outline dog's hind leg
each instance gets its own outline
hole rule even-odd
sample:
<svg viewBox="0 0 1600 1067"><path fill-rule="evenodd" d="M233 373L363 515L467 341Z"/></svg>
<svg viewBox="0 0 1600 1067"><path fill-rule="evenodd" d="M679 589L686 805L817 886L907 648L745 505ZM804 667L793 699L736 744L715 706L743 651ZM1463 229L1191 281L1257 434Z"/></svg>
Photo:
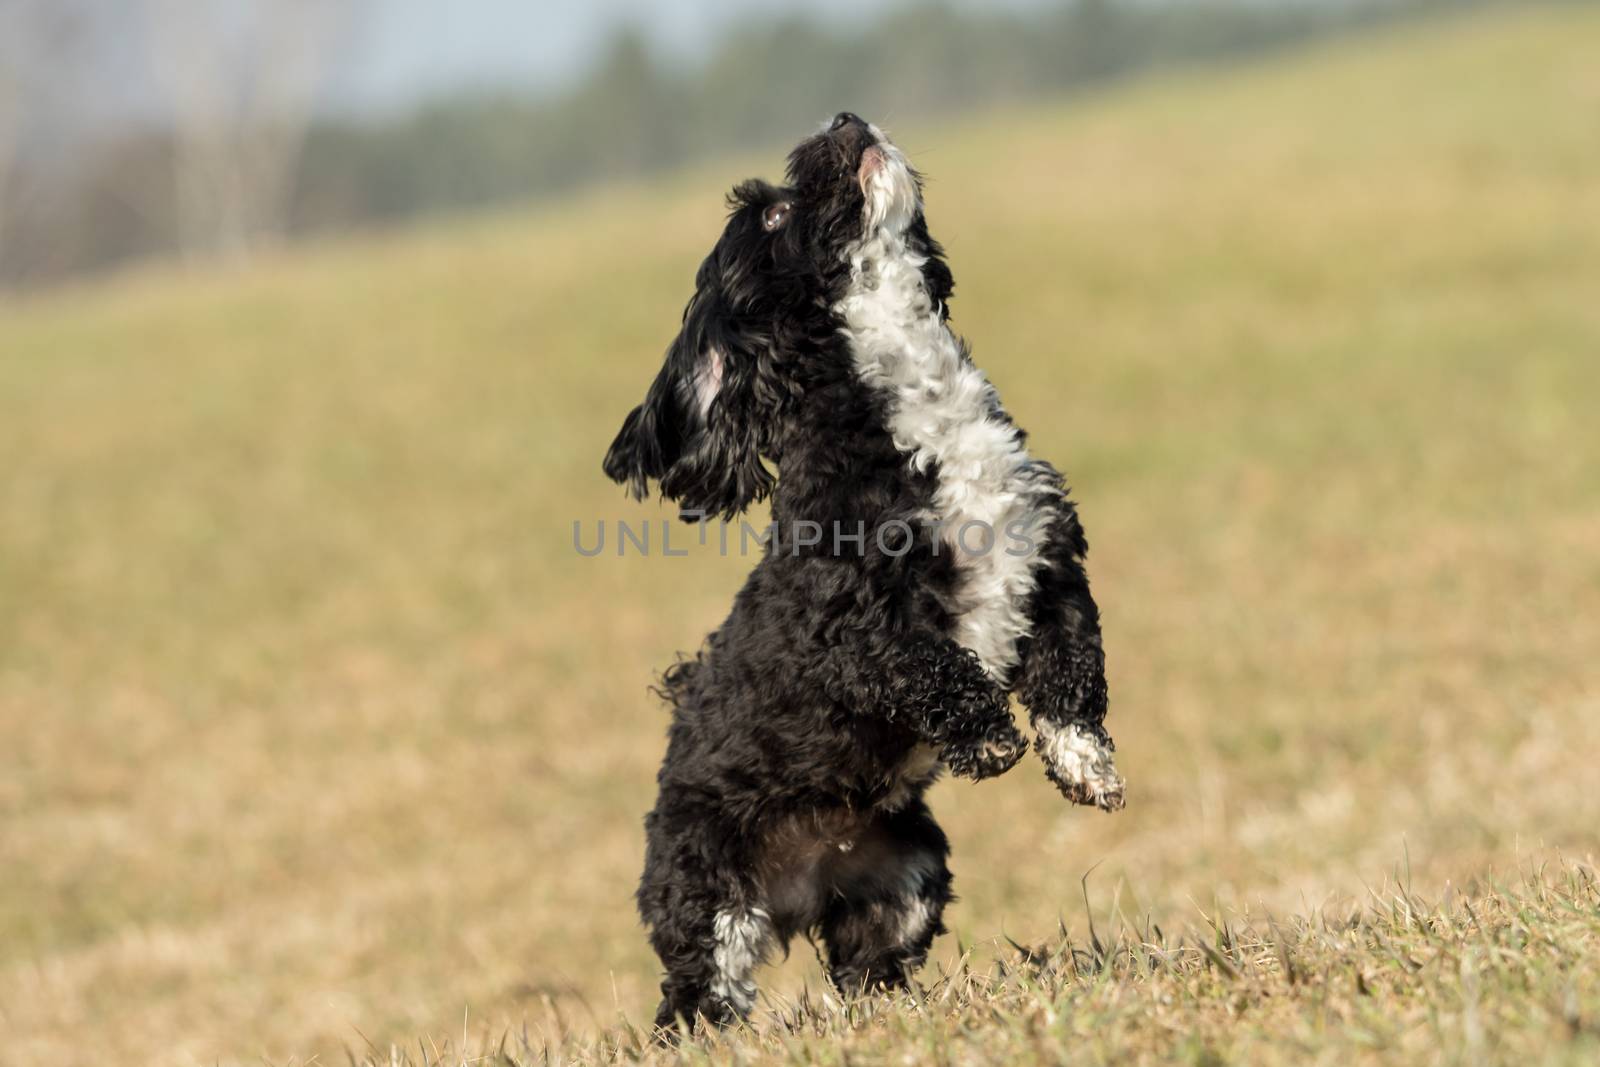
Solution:
<svg viewBox="0 0 1600 1067"><path fill-rule="evenodd" d="M658 1035L669 1038L680 1021L692 1027L703 1021L719 1026L748 1015L756 999L755 970L763 963L775 940L771 917L736 873L742 867L732 863L709 870L703 857L680 841L671 843L676 854L662 856L669 843L652 841L638 897L641 915L650 932L651 943L663 965L662 999L655 1018Z"/></svg>
<svg viewBox="0 0 1600 1067"><path fill-rule="evenodd" d="M848 995L865 991L905 987L924 961L934 938L943 931L942 911L952 898L947 839L919 799L904 810L885 817L879 825L880 833L862 838L850 863L840 863L833 887L833 898L821 922L830 978L840 991Z"/></svg>

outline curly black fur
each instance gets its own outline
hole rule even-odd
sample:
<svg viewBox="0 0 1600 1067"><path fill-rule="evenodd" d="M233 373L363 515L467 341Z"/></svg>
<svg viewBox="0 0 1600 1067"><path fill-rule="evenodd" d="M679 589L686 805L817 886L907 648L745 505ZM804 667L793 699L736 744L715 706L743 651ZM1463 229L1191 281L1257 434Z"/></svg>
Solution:
<svg viewBox="0 0 1600 1067"><path fill-rule="evenodd" d="M849 250L867 227L864 158L878 134L853 116L841 115L830 130L806 140L791 154L785 187L750 180L733 189L726 231L700 268L680 331L643 403L630 413L604 461L605 472L641 498L652 480L692 518L733 515L769 495L778 531L807 520L827 531L866 532L864 543L772 544L703 650L667 671L660 691L674 710L637 902L666 972L657 1024L725 1020L750 1008L749 972L767 949L801 932L824 940L833 979L845 990L905 983L923 960L951 896L946 841L921 798L941 767L976 780L1008 771L1028 748L1009 711L1013 689L1036 723L1081 724L1102 739L1106 697L1098 615L1082 565L1087 547L1074 509L1053 471L1032 460L1047 514L1045 550L1028 608L1031 627L1012 678L1000 679L952 636L962 609L962 559L924 525L941 471L913 468L887 428L892 397L862 382L836 308L852 281ZM941 319L947 315L953 280L921 214L920 201L903 240L923 261L922 286ZM873 535L896 521L916 531L910 552L886 553Z"/></svg>

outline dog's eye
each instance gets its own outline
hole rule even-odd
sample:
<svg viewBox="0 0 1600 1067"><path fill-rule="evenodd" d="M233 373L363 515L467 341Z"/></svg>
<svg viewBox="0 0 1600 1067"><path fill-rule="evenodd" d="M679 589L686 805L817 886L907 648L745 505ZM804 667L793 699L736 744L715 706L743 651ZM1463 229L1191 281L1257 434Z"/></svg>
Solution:
<svg viewBox="0 0 1600 1067"><path fill-rule="evenodd" d="M787 202L779 202L768 206L763 213L763 224L766 231L771 232L781 228L788 220L791 210L791 204Z"/></svg>

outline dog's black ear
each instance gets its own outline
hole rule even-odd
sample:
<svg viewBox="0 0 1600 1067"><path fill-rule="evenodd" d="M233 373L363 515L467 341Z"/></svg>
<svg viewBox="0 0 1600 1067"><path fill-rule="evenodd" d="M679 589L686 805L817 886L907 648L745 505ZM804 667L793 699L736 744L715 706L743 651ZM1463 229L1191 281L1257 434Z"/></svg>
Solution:
<svg viewBox="0 0 1600 1067"><path fill-rule="evenodd" d="M603 470L609 478L625 486L632 497L643 500L648 494L648 482L652 479L659 481L681 453L683 434L673 364L673 353L669 351L668 359L647 394L645 401L630 412L608 450L603 462Z"/></svg>
<svg viewBox="0 0 1600 1067"><path fill-rule="evenodd" d="M643 403L630 412L604 460L604 472L638 500L647 496L649 480L657 481L664 496L677 502L688 520L716 515L728 519L768 494L774 479L761 460L764 427L757 407L758 379L765 352L730 326L729 317L721 312L719 294L703 285L685 312L684 323Z"/></svg>

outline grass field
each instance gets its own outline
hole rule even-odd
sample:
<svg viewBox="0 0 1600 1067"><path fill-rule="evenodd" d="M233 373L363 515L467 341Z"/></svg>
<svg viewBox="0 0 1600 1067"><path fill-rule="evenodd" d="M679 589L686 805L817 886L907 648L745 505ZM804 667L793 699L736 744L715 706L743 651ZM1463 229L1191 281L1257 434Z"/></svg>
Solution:
<svg viewBox="0 0 1600 1067"><path fill-rule="evenodd" d="M1227 72L1193 71L1070 105L1038 106L895 132L931 179L928 211L959 279L954 318L1040 452L1069 470L1090 534L1129 809L1114 816L1065 807L1032 759L996 783L942 782L931 801L952 837L958 893L921 1002L829 1006L804 944L766 983L801 1023L774 1021L695 1054L720 1062L1049 1062L1069 1052L1087 1062L1592 1062L1600 1052L1600 901L1590 869L1600 832L1600 10L1567 5L1440 21ZM655 969L630 902L666 720L646 684L719 620L750 559L578 558L571 523L667 517L669 509L629 504L599 473L599 456L655 369L735 177L779 170L778 153L512 215L297 251L233 274L160 271L0 306L0 1063L334 1063L403 1046L414 1063L504 1049L520 1063L631 1054L628 1029L653 1007Z"/></svg>

